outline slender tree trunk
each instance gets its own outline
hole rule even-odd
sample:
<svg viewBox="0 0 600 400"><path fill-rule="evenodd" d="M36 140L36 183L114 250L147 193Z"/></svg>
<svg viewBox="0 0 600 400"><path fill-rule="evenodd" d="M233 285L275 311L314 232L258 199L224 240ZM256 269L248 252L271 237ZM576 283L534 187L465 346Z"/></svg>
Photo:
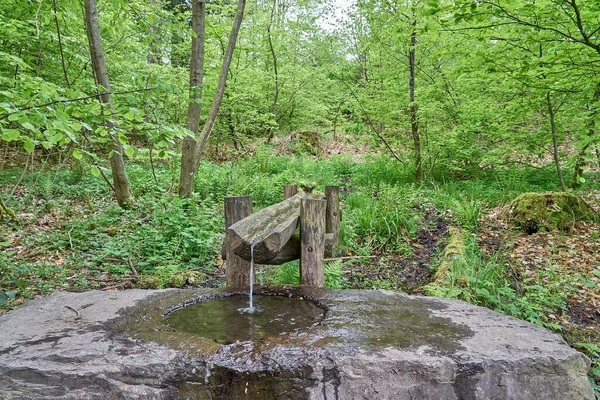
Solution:
<svg viewBox="0 0 600 400"><path fill-rule="evenodd" d="M553 147L553 156L562 192L566 192L567 190L563 177L560 165L559 155L558 150L557 137L555 117L555 111L552 104L551 93L549 90L546 95L547 103L549 114Z"/></svg>
<svg viewBox="0 0 600 400"><path fill-rule="evenodd" d="M415 156L415 179L417 183L421 183L422 181L421 142L419 132L419 126L417 112L417 107L415 103L415 56L417 40L416 24L416 20L412 21L413 29L411 35L411 43L409 57L409 67L410 71L409 78L410 100L410 106L409 110L411 126L411 131L413 140Z"/></svg>
<svg viewBox="0 0 600 400"><path fill-rule="evenodd" d="M581 186L585 163L585 156L594 140L590 139L590 141L579 150L574 168L573 177L569 188L575 189ZM592 127L588 130L588 137L592 137L595 135L594 124L593 120L591 123Z"/></svg>
<svg viewBox="0 0 600 400"><path fill-rule="evenodd" d="M104 55L102 48L97 10L96 4L96 0L84 0L86 29L89 45L92 66L97 84L101 86L102 93L100 97L101 101L106 105L114 118L114 104L111 95L111 88ZM126 175L123 154L123 148L117 132L117 126L113 118L110 123L112 140L110 162L112 172L115 194L119 205L123 208L131 208L132 202L128 180Z"/></svg>
<svg viewBox="0 0 600 400"><path fill-rule="evenodd" d="M61 66L63 71L63 75L68 88L71 88L71 84L68 75L66 67L62 42L62 37L57 13L56 0L53 0L52 4L53 10L54 20L57 32L57 36L60 54L61 60Z"/></svg>
<svg viewBox="0 0 600 400"><path fill-rule="evenodd" d="M189 96L190 102L188 106L186 122L186 127L194 133L194 137L187 136L183 139L182 148L182 156L180 177L179 196L184 196L191 197L193 192L193 178L196 170L195 157L195 152L197 144L194 138L198 134L201 113L202 87L203 78L204 58L205 20L205 0L195 0L192 5L192 28L194 32L192 39L192 49L190 67L190 92Z"/></svg>
<svg viewBox="0 0 600 400"><path fill-rule="evenodd" d="M155 35L155 30L156 28L154 24L149 24L148 31L149 36L150 40L147 57L147 61L148 65L156 63L157 59L158 51ZM148 4L152 8L155 4L155 0L149 0Z"/></svg>
<svg viewBox="0 0 600 400"><path fill-rule="evenodd" d="M577 156L577 159L574 167L574 171L573 178L570 185L571 188L575 189L581 186L581 178L583 177L583 173L585 164L585 156L589 148L595 143L594 139L592 139L595 135L595 121L598 113L596 109L592 107L591 112L591 117L588 126L589 129L587 134L590 139L589 139L588 143L581 148ZM598 84L593 96L594 103L600 100L600 84ZM600 162L599 152L596 147L596 154Z"/></svg>
<svg viewBox="0 0 600 400"><path fill-rule="evenodd" d="M279 95L279 83L277 57L274 48L271 31L274 18L275 10L277 4L277 0L274 0L271 12L269 25L267 26L268 40L270 49L272 56L274 71L274 78L275 90L273 102L272 107L272 114L276 120L277 103ZM273 126L270 131L267 142L271 141L274 135L275 131L275 127Z"/></svg>
<svg viewBox="0 0 600 400"><path fill-rule="evenodd" d="M231 32L229 38L220 74L216 93L210 110L207 119L201 132L195 150L195 164L194 173L197 171L205 146L214 126L223 97L229 69L243 17L246 0L238 0L238 5Z"/></svg>

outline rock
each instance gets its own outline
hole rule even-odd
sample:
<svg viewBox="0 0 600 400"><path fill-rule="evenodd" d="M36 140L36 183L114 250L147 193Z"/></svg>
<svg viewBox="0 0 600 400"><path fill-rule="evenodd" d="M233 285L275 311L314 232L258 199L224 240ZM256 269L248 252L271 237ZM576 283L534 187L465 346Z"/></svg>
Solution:
<svg viewBox="0 0 600 400"><path fill-rule="evenodd" d="M387 291L336 291L302 288L262 292L291 295L314 300L328 311L320 324L298 333L272 337L256 342L238 342L220 345L210 339L174 331L168 324L164 314L184 304L230 295L218 290L180 290L59 293L32 301L0 318L0 399L395 399L594 399L591 387L586 375L590 360L565 344L561 337L529 323L460 301L411 296Z"/></svg>
<svg viewBox="0 0 600 400"><path fill-rule="evenodd" d="M570 231L577 221L583 221L587 220L596 221L600 220L598 213L594 210L578 196L570 193L560 192L547 192L545 193L523 193L513 200L507 207L505 213L509 223L513 224L527 233L531 234L541 231L547 231L558 230Z"/></svg>

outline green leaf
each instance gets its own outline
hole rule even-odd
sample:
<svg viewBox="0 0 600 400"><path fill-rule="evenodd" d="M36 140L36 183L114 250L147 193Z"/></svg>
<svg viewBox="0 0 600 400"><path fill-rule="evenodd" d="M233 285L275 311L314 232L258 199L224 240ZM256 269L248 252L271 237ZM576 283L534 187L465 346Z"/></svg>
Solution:
<svg viewBox="0 0 600 400"><path fill-rule="evenodd" d="M75 149L73 152L73 157L78 160L81 160L83 156L83 154L79 149Z"/></svg>
<svg viewBox="0 0 600 400"><path fill-rule="evenodd" d="M124 152L129 158L133 157L135 151L133 146L128 145L124 145Z"/></svg>
<svg viewBox="0 0 600 400"><path fill-rule="evenodd" d="M25 150L29 153L31 153L33 152L35 147L34 143L30 140L27 140L23 142L23 146Z"/></svg>
<svg viewBox="0 0 600 400"><path fill-rule="evenodd" d="M27 121L23 121L25 122L21 122L21 125L24 126L22 127L31 131L35 131L36 130L35 126L31 123Z"/></svg>
<svg viewBox="0 0 600 400"><path fill-rule="evenodd" d="M67 114L59 110L55 110L55 115L57 119L64 122L68 121L69 118Z"/></svg>
<svg viewBox="0 0 600 400"><path fill-rule="evenodd" d="M2 129L2 134L0 137L5 141L10 142L14 140L17 140L20 136L20 132L16 129Z"/></svg>
<svg viewBox="0 0 600 400"><path fill-rule="evenodd" d="M94 166L91 169L91 174L95 177L99 177L100 175L100 171L98 167Z"/></svg>

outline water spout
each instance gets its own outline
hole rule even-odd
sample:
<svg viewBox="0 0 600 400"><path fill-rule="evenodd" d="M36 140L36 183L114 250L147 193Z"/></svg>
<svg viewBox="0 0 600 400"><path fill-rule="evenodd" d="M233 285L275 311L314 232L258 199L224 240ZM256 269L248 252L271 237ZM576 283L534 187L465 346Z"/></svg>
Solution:
<svg viewBox="0 0 600 400"><path fill-rule="evenodd" d="M255 310L253 306L253 289L254 267L254 253L253 255L255 244L251 244L251 248L250 250L251 256L250 266L249 287L249 306L246 308L242 308L237 311L244 313L252 314Z"/></svg>
<svg viewBox="0 0 600 400"><path fill-rule="evenodd" d="M253 253L255 244L251 244L251 257L250 268L249 287L250 285L249 292L249 311L251 314L254 310L253 303L253 294L254 262L254 255Z"/></svg>

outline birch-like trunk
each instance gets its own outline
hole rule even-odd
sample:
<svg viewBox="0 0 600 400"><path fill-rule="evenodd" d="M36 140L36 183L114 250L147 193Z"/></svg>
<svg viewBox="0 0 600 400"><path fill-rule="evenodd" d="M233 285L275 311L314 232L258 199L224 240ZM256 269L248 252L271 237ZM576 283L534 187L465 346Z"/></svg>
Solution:
<svg viewBox="0 0 600 400"><path fill-rule="evenodd" d="M210 110L207 119L199 136L195 151L195 163L194 174L197 170L208 139L214 126L223 97L226 85L227 78L233 54L242 22L246 0L238 0L238 4L231 32L228 41L218 82L217 90Z"/></svg>
<svg viewBox="0 0 600 400"><path fill-rule="evenodd" d="M100 33L98 16L96 4L96 0L84 0L86 32L88 39L92 66L97 84L100 86L101 94L100 99L108 108L111 114L114 118L114 103L111 94L111 88L104 55L102 48ZM123 147L119 139L118 127L113 117L109 123L110 134L112 139L110 162L112 173L115 195L119 205L123 208L130 208L132 204L132 200L129 188L129 183L125 170L125 166L123 156Z"/></svg>
<svg viewBox="0 0 600 400"><path fill-rule="evenodd" d="M553 156L557 173L561 187L562 192L566 192L567 190L562 173L560 163L557 134L555 115L556 110L553 107L551 95L551 91L547 91L546 97L549 115L549 119L551 130L552 141L553 147Z"/></svg>
<svg viewBox="0 0 600 400"><path fill-rule="evenodd" d="M417 112L417 107L415 103L415 55L417 42L416 21L415 19L412 23L413 26L411 36L411 43L409 55L409 77L410 103L409 110L411 126L411 132L413 140L415 163L415 180L418 184L422 182L421 144L419 132L419 128Z"/></svg>
<svg viewBox="0 0 600 400"><path fill-rule="evenodd" d="M193 31L190 67L190 91L189 98L190 102L188 106L186 122L187 129L194 133L194 137L187 136L183 139L182 148L182 154L179 193L180 197L191 197L193 192L193 178L196 170L195 157L197 144L195 138L198 133L202 106L201 102L202 98L202 91L204 60L205 16L205 0L195 0L192 4L192 27Z"/></svg>

